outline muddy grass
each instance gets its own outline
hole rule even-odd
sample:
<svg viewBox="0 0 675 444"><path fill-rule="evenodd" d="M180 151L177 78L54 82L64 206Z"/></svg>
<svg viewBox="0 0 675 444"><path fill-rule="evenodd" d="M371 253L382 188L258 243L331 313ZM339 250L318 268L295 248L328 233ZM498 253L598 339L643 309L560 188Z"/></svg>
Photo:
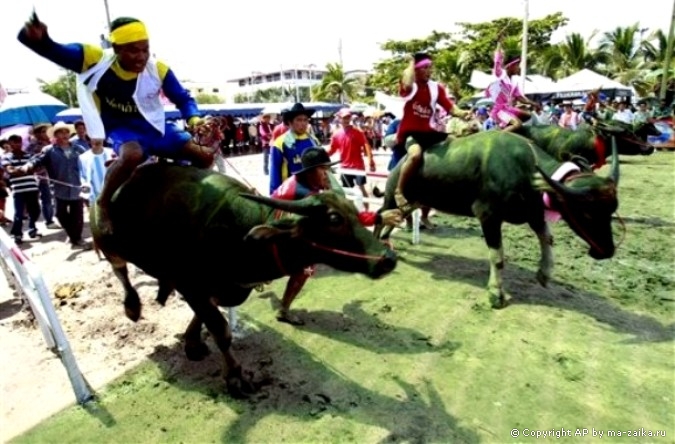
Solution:
<svg viewBox="0 0 675 444"><path fill-rule="evenodd" d="M276 282L264 293L255 293L239 312L248 334L234 344L239 358L263 388L251 400L235 401L226 395L220 376L220 357L209 339L212 355L199 364L185 360L181 345L150 327L163 322L164 310L152 310L133 332L120 315L100 334L107 336L100 354L121 353L127 341L137 341L130 333L162 343L149 352L144 363L99 392L100 401L95 408L70 407L14 441L19 442L359 442L513 442L512 428L522 433L515 441L528 441L524 430L603 430L634 431L666 430L666 437L608 438L617 442L673 442L675 417L673 407L675 388L675 313L673 181L674 155L660 152L651 157L626 159L622 166L619 210L628 231L614 259L598 263L586 255L588 248L564 225L554 225L556 262L555 281L547 288L540 287L533 276L538 259L538 242L525 227L505 227L506 272L504 280L512 302L504 311L486 309L487 252L475 220L438 216L441 226L432 233L423 233L421 246L410 246L408 234L398 233L395 239L402 261L393 276L377 281L323 269L310 281L295 306L307 324L298 328L275 322L272 308L277 304L286 280ZM185 329L183 321L167 327L177 335ZM152 286L144 291L146 306L152 305ZM97 314L82 308L89 318ZM573 440L591 441L591 435Z"/></svg>

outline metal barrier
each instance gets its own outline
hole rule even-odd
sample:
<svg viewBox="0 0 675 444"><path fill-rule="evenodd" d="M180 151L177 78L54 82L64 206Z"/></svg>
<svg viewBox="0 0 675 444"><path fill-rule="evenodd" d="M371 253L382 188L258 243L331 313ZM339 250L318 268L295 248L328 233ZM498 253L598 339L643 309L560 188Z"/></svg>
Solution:
<svg viewBox="0 0 675 444"><path fill-rule="evenodd" d="M363 208L363 204L366 203L378 205L382 205L382 199L376 198L365 197L358 191L351 188L344 188L345 194L354 201L358 208ZM388 178L389 174L381 172L369 172L362 170L336 168L336 173L340 175L348 175L363 176L384 179ZM412 244L417 245L420 241L420 231L421 209L415 209L412 214Z"/></svg>
<svg viewBox="0 0 675 444"><path fill-rule="evenodd" d="M65 367L77 401L83 404L93 399L93 395L80 371L67 339L60 324L54 308L52 299L42 276L36 265L31 261L4 230L0 230L0 261L10 284L14 283L22 296L29 304L49 349L55 353L61 360Z"/></svg>

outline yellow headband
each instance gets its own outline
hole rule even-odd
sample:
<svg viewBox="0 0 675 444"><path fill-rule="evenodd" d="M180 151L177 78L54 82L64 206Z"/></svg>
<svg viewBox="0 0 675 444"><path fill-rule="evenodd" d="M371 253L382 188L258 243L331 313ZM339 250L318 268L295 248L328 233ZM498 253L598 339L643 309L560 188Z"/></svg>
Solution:
<svg viewBox="0 0 675 444"><path fill-rule="evenodd" d="M111 32L110 37L111 44L122 45L149 39L145 25L140 22L132 22L118 28Z"/></svg>

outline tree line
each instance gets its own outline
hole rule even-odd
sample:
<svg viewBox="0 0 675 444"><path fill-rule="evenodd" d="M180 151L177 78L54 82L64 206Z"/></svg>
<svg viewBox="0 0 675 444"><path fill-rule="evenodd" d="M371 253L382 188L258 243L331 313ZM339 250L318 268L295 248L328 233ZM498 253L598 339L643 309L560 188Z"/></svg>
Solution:
<svg viewBox="0 0 675 444"><path fill-rule="evenodd" d="M396 95L401 72L415 52L428 52L434 56L435 78L446 85L451 93L459 99L473 95L475 91L468 84L472 70L491 72L494 52L499 35L503 37L503 48L507 57L520 55L523 26L522 19L506 17L496 20L479 23L457 23L458 30L454 32L433 31L429 36L405 41L389 40L380 46L390 56L374 64L372 72L364 77L348 76L340 63L329 63L321 82L312 88L295 88L290 84L280 88L269 88L235 96L235 103L255 102L262 103L293 101L298 98L302 101L353 102L372 102L375 90ZM658 95L667 51L667 37L663 31L643 28L637 23L627 26L619 26L603 32L597 31L585 37L577 33L570 33L559 43L551 45L551 36L569 22L562 12L528 21L528 74L539 74L557 80L583 69L590 69L628 86L633 86L641 96ZM67 74L52 82L40 81L42 90L66 103L77 106L74 75ZM671 101L675 90L675 57L673 57L667 76L667 88ZM197 103L221 103L224 99L212 94L197 94Z"/></svg>

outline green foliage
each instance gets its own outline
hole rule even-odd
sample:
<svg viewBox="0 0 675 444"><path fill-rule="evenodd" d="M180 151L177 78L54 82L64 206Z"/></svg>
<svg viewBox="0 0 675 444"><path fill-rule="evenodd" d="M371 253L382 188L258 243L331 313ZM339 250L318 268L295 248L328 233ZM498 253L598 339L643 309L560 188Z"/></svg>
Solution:
<svg viewBox="0 0 675 444"><path fill-rule="evenodd" d="M359 95L363 88L363 84L359 78L346 75L342 65L339 63L328 63L326 66L326 71L320 83L312 88L311 95L313 101L320 101L344 103L355 100Z"/></svg>
<svg viewBox="0 0 675 444"><path fill-rule="evenodd" d="M204 93L200 93L195 96L195 101L199 104L219 104L224 102L222 98L219 96L215 94Z"/></svg>
<svg viewBox="0 0 675 444"><path fill-rule="evenodd" d="M387 41L382 45L382 49L391 53L391 57L375 64L372 82L374 88L394 95L398 88L398 82L402 71L409 62L411 55L417 52L430 52L434 57L435 75L438 80L446 84L452 94L459 98L471 92L471 88L467 86L472 70L491 71L493 62L493 57L499 35L503 37L503 47L508 57L520 54L520 44L522 32L522 20L514 18L502 18L494 21L479 23L457 23L461 31L453 33L433 31L428 37L406 41ZM528 41L530 57L535 57L549 47L552 33L568 22L561 12L540 19L529 21Z"/></svg>
<svg viewBox="0 0 675 444"><path fill-rule="evenodd" d="M79 107L76 91L76 75L71 72L67 72L66 74L62 75L52 82L48 82L41 79L37 79L41 91L54 97L71 107Z"/></svg>
<svg viewBox="0 0 675 444"><path fill-rule="evenodd" d="M640 95L658 94L667 51L667 37L660 29L646 36L647 30L637 24L621 27L602 33L597 46L592 45L596 32L586 38L576 33L571 33L561 42L554 45L550 44L552 34L567 24L568 20L559 12L528 22L528 73L559 79L584 69L590 69L636 89ZM472 70L491 72L493 65L493 55L500 37L506 58L517 56L521 53L523 25L521 18L505 17L493 21L478 23L458 23L459 30L455 33L433 31L429 36L405 41L388 41L381 45L382 49L390 53L390 57L375 64L370 86L388 94L397 94L399 80L413 53L423 51L434 55L435 78L447 85L450 92L459 100L475 92L468 84ZM675 81L670 81L667 87L670 91L675 87ZM675 56L670 68L675 69Z"/></svg>

